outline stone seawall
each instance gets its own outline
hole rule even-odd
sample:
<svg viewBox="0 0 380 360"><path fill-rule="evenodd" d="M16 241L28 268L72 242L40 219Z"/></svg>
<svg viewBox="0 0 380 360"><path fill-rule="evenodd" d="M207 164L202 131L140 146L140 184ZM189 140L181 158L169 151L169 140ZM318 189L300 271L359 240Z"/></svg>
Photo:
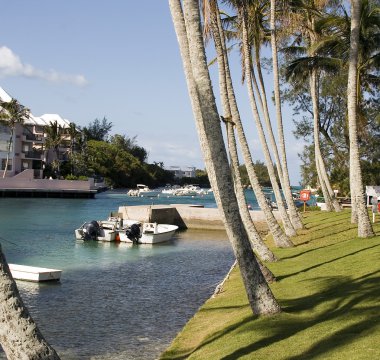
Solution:
<svg viewBox="0 0 380 360"><path fill-rule="evenodd" d="M123 219L130 219L145 222L154 222L178 225L181 229L196 229L219 230L224 230L224 226L217 208L206 208L196 205L176 204L174 205L159 205L123 206L119 207L118 212ZM254 222L265 222L265 217L263 211L249 211ZM277 210L273 213L278 220L279 218L279 214Z"/></svg>

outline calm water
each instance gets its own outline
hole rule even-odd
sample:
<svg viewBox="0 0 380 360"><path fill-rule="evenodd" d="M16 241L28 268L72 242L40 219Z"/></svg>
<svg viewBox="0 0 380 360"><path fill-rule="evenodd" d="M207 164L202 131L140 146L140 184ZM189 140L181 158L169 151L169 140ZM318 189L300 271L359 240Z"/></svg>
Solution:
<svg viewBox="0 0 380 360"><path fill-rule="evenodd" d="M0 198L0 241L7 260L11 263L57 268L64 270L59 284L42 285L24 282L16 282L21 294L34 319L49 342L58 352L62 359L156 359L195 312L212 293L216 285L225 275L233 261L233 254L224 232L188 231L178 232L173 241L160 245L150 245L109 244L98 242L77 242L74 237L74 229L86 221L94 219L105 219L111 211L116 211L120 205L185 202L202 204L207 207L215 207L212 196L194 199L141 199L127 198L124 193L109 192L96 195L96 199L42 199ZM0 358L5 359L4 354L0 352Z"/></svg>

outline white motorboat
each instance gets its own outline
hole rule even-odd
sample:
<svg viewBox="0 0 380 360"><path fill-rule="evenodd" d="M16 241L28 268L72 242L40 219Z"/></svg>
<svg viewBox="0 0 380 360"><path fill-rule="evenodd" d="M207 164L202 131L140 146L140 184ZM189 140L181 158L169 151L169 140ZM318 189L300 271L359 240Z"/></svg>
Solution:
<svg viewBox="0 0 380 360"><path fill-rule="evenodd" d="M196 185L188 184L190 185L185 185L182 187L176 186L172 186L174 187L167 189L162 190L162 194L177 196L191 196L204 195L208 194L208 190L203 189Z"/></svg>
<svg viewBox="0 0 380 360"><path fill-rule="evenodd" d="M127 193L128 196L145 197L155 197L160 195L162 191L158 190L150 189L147 185L141 184L137 184L137 187L138 188L129 190Z"/></svg>
<svg viewBox="0 0 380 360"><path fill-rule="evenodd" d="M175 225L166 224L148 223L141 223L137 221L133 221L129 220L130 225L124 229L119 231L119 238L121 242L137 243L142 244L154 244L163 242L171 240L175 232L179 227Z"/></svg>
<svg viewBox="0 0 380 360"><path fill-rule="evenodd" d="M62 271L57 269L53 269L47 268L37 267L22 265L12 264L8 264L12 275L14 279L18 280L22 280L35 282L52 281L59 281L61 276Z"/></svg>
<svg viewBox="0 0 380 360"><path fill-rule="evenodd" d="M75 236L77 240L89 240L106 241L108 242L115 241L117 233L118 223L116 220L98 221L93 220L89 222L84 223L81 227L75 230Z"/></svg>

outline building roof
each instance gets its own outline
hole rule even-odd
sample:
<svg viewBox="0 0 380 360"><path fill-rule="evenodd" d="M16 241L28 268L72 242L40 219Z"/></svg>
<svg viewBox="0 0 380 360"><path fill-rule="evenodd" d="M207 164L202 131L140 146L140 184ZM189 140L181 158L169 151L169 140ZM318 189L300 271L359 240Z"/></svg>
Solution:
<svg viewBox="0 0 380 360"><path fill-rule="evenodd" d="M13 99L12 98L1 86L0 88L0 100L4 101L5 102L9 102Z"/></svg>
<svg viewBox="0 0 380 360"><path fill-rule="evenodd" d="M25 121L26 124L30 124L44 126L48 126L52 123L56 121L57 121L58 125L62 127L63 128L68 128L70 125L70 121L66 119L63 119L60 115L56 114L45 114L38 117L34 116L31 112L29 117L30 118ZM1 86L0 88L0 100L5 101L3 102L8 102L12 100L12 98Z"/></svg>
<svg viewBox="0 0 380 360"><path fill-rule="evenodd" d="M40 117L46 124L44 125L49 125L54 122L57 121L57 124L63 128L67 128L70 126L70 122L66 119L63 119L60 115L56 114L45 114L40 116Z"/></svg>

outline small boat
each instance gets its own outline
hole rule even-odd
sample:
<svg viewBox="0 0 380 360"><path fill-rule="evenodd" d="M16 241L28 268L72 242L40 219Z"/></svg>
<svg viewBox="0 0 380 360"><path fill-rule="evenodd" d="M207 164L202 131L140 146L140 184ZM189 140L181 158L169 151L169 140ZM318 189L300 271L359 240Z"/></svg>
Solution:
<svg viewBox="0 0 380 360"><path fill-rule="evenodd" d="M171 240L175 232L179 227L175 225L164 224L150 223L141 223L137 221L134 222L129 220L130 224L129 226L122 230L119 230L119 236L120 242L125 242L143 244L154 244L163 242Z"/></svg>
<svg viewBox="0 0 380 360"><path fill-rule="evenodd" d="M175 186L162 190L162 194L177 196L192 196L203 195L207 195L209 191L201 188L197 185L190 184L188 185L184 185L183 187Z"/></svg>
<svg viewBox="0 0 380 360"><path fill-rule="evenodd" d="M81 227L75 230L75 236L77 240L89 240L106 241L110 242L115 241L117 233L118 223L116 220L96 221L94 220L89 222L85 222Z"/></svg>
<svg viewBox="0 0 380 360"><path fill-rule="evenodd" d="M62 271L57 269L53 269L47 268L37 267L22 265L12 264L8 264L12 275L14 279L18 280L22 280L36 282L55 281L59 281L61 276Z"/></svg>
<svg viewBox="0 0 380 360"><path fill-rule="evenodd" d="M143 197L156 197L160 195L162 191L158 190L150 189L147 185L141 184L137 184L137 187L138 188L129 190L127 193L128 196Z"/></svg>

